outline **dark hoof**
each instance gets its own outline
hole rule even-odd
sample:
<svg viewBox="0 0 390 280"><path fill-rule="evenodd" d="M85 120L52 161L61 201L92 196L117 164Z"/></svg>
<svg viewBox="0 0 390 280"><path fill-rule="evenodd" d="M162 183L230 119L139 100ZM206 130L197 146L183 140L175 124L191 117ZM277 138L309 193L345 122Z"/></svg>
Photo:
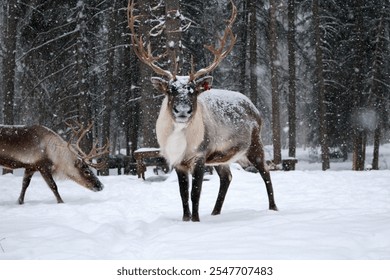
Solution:
<svg viewBox="0 0 390 280"><path fill-rule="evenodd" d="M278 209L276 205L272 205L274 206L270 206L269 209L269 210L278 211Z"/></svg>
<svg viewBox="0 0 390 280"><path fill-rule="evenodd" d="M200 222L200 219L198 215L193 215L191 219L192 222Z"/></svg>
<svg viewBox="0 0 390 280"><path fill-rule="evenodd" d="M184 215L182 219L182 221L187 222L188 222L192 219L190 218L192 217Z"/></svg>

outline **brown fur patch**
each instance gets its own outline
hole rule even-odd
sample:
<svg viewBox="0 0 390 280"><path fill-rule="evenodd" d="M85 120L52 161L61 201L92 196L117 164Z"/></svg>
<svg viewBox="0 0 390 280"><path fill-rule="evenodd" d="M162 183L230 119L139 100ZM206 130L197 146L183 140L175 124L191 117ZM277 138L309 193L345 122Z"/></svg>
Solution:
<svg viewBox="0 0 390 280"><path fill-rule="evenodd" d="M206 164L219 164L227 162L233 158L240 150L240 148L238 147L233 147L225 151L215 151L210 154L207 155L206 160Z"/></svg>

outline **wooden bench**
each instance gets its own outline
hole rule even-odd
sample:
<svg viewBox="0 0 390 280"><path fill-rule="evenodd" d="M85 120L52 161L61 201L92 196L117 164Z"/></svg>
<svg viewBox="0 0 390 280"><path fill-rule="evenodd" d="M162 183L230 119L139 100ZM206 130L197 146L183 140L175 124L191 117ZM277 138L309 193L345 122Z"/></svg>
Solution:
<svg viewBox="0 0 390 280"><path fill-rule="evenodd" d="M286 171L295 170L295 164L297 164L298 160L295 158L290 158L286 159L283 159L282 162L282 170Z"/></svg>
<svg viewBox="0 0 390 280"><path fill-rule="evenodd" d="M139 178L143 177L142 178L144 181L145 179L146 166L156 166L156 168L161 168L166 174L169 170L169 167L166 162L165 158L161 156L160 151L160 149L156 148L140 148L134 152L134 157L136 160L136 169L138 177Z"/></svg>
<svg viewBox="0 0 390 280"><path fill-rule="evenodd" d="M266 161L267 165L269 166L269 170L271 171L275 171L279 170L288 171L295 170L295 166L298 162L299 161L295 158L286 158L281 161L281 168L283 169L280 169L280 165L276 165L273 161L269 160Z"/></svg>

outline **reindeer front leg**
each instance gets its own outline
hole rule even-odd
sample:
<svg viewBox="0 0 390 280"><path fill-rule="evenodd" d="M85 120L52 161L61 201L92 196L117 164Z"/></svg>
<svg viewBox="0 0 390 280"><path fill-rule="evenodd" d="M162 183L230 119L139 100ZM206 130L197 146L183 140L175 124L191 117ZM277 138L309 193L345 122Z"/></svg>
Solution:
<svg viewBox="0 0 390 280"><path fill-rule="evenodd" d="M49 168L44 168L39 170L42 176L54 194L57 200L57 203L64 203L58 191L57 185L56 184L52 176L51 171Z"/></svg>
<svg viewBox="0 0 390 280"><path fill-rule="evenodd" d="M192 209L192 221L194 222L198 222L200 221L199 216L199 203L204 175L204 167L205 169L204 159L198 159L195 164L194 167L192 175L192 189L191 193Z"/></svg>
<svg viewBox="0 0 390 280"><path fill-rule="evenodd" d="M180 169L176 168L176 173L177 173L180 191L181 198L182 200L183 212L183 216L182 220L185 221L190 221L191 217L191 214L189 206L189 192L188 171L184 171Z"/></svg>

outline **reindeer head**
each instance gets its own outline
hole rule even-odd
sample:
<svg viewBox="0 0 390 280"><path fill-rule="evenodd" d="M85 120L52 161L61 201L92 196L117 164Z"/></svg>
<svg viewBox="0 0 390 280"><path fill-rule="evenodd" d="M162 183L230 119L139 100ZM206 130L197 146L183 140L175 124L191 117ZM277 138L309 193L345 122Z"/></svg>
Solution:
<svg viewBox="0 0 390 280"><path fill-rule="evenodd" d="M98 180L97 176L93 173L90 167L97 169L101 169L105 166L105 162L94 163L92 160L96 158L99 158L104 155L109 153L109 144L108 139L106 144L102 147L98 147L96 142L93 146L92 150L87 155L80 147L80 143L87 133L92 128L93 124L91 121L86 128L80 123L76 122L76 125L67 124L72 131L72 135L68 142L68 148L75 156L74 158L72 174L67 174L70 178L78 183L83 186L91 190L96 191L101 191L104 187L102 183Z"/></svg>
<svg viewBox="0 0 390 280"><path fill-rule="evenodd" d="M171 114L173 120L177 123L188 123L191 119L193 115L197 108L197 98L199 94L209 89L212 82L212 76L207 76L202 78L195 81L190 81L188 76L177 76L175 80L166 80L161 78L153 77L151 79L153 84L155 88L166 95L168 99L168 107Z"/></svg>
<svg viewBox="0 0 390 280"><path fill-rule="evenodd" d="M152 54L150 42L145 50L143 37L138 35L135 31L135 22L141 16L134 16L133 12L134 8L134 1L130 0L128 7L128 22L130 30L132 34L131 38L134 52L141 61L152 68L158 74L166 78L152 77L151 80L155 88L166 95L168 99L168 108L173 119L177 123L188 123L196 112L197 106L197 97L203 92L211 88L213 78L210 76L203 76L214 70L219 64L231 51L236 41L236 37L233 33L231 28L237 14L237 9L231 0L232 8L232 13L231 18L227 21L227 25L223 36L219 38L219 48L209 45L204 47L214 55L214 61L207 67L199 70L195 73L193 63L191 73L187 76L177 76L176 70L172 72L161 68L155 63L165 55L153 56ZM226 45L227 41L230 44Z"/></svg>

